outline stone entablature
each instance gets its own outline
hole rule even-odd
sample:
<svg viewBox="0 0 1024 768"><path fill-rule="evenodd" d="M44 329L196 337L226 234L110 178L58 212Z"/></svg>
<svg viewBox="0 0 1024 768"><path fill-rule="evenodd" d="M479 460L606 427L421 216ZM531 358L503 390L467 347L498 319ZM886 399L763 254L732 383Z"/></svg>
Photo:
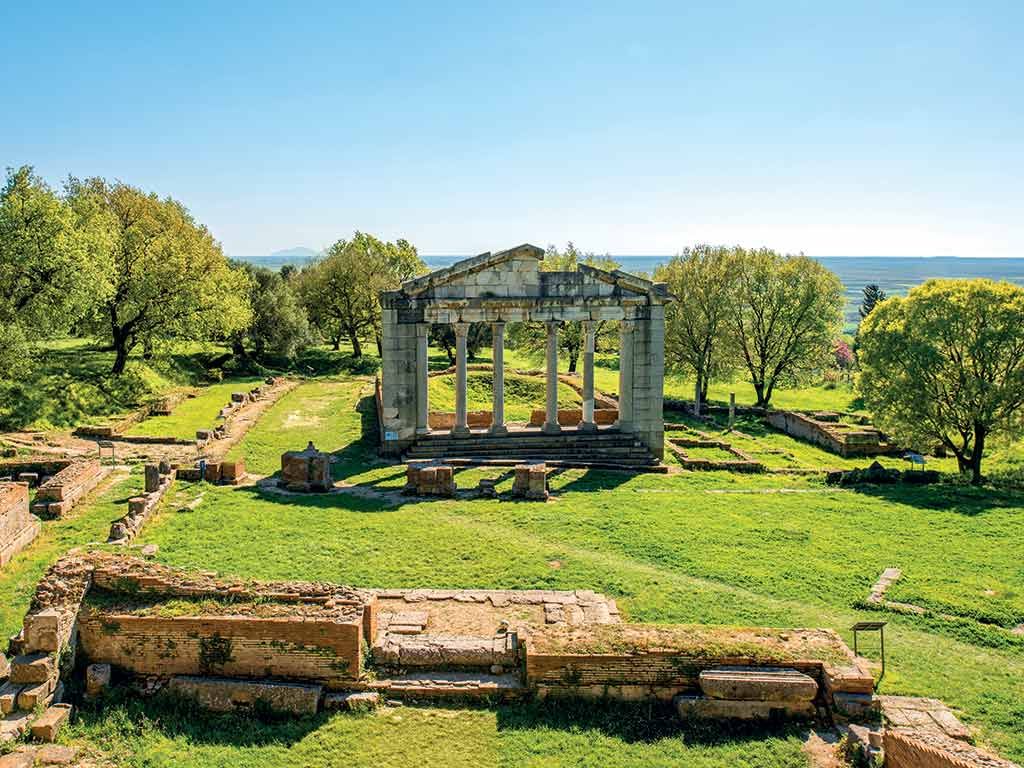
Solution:
<svg viewBox="0 0 1024 768"><path fill-rule="evenodd" d="M503 361L505 323L523 321L544 322L547 330L545 420L541 428L546 434L560 431L557 404L558 331L564 321L582 321L584 333L581 430L595 431L594 350L597 321L620 321L620 373L618 430L636 435L658 459L663 455L664 305L673 299L664 286L617 270L608 271L582 265L572 272L547 272L540 269L544 250L530 244L499 252L485 253L404 283L399 290L382 293L382 378L381 401L385 453L397 455L430 432L427 386L429 329L431 324L452 324L456 335L456 410L452 436L470 435L467 410L467 335L470 322L491 322L494 342L494 401L490 434L505 435Z"/></svg>

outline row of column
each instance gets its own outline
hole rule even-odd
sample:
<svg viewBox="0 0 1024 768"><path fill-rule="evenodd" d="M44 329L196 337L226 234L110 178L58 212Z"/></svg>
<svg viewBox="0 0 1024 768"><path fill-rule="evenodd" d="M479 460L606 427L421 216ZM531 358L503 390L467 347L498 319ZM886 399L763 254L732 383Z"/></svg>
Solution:
<svg viewBox="0 0 1024 768"><path fill-rule="evenodd" d="M558 421L558 331L562 321L547 321L546 326L545 366L546 387L544 433L553 434L562 431ZM632 335L635 325L633 321L621 321L620 327L619 416L616 426L625 431L632 429L633 342ZM451 430L452 436L468 436L467 377L467 337L470 323L452 323L456 338L456 363L455 386L456 392L455 423ZM583 360L582 417L577 429L589 432L596 432L594 386L594 365L596 321L582 321L584 340L582 354ZM508 432L504 419L504 322L491 323L493 344L493 397L491 434L504 435ZM417 325L417 434L429 433L428 384L428 361L429 323Z"/></svg>

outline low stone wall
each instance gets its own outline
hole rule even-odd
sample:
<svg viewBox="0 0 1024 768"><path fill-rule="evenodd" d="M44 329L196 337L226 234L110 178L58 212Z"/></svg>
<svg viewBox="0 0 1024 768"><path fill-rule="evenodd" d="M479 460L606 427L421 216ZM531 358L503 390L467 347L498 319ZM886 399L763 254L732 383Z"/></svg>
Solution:
<svg viewBox="0 0 1024 768"><path fill-rule="evenodd" d="M26 483L14 482L0 482L0 569L4 566L20 551L29 544L38 536L41 527L40 522L29 510L29 488Z"/></svg>
<svg viewBox="0 0 1024 768"><path fill-rule="evenodd" d="M676 695L699 693L701 671L730 666L752 666L794 669L818 680L821 700L830 703L835 692L872 690L873 680L867 671L854 666L853 654L835 633L825 630L747 629L681 625L611 624L580 628L549 628L532 635L526 649L526 682L541 696L671 701Z"/></svg>
<svg viewBox="0 0 1024 768"><path fill-rule="evenodd" d="M582 421L582 409L559 409L557 417L560 426L575 427ZM618 408L595 408L594 415L594 423L600 426L611 426L618 418ZM531 413L529 425L536 427L542 426L546 420L546 411L542 409L534 409Z"/></svg>
<svg viewBox="0 0 1024 768"><path fill-rule="evenodd" d="M769 424L791 436L810 442L838 455L845 457L884 455L899 451L897 447L887 443L879 430L869 426L860 426L852 428L831 419L831 414L823 414L827 420L817 419L806 414L790 411L773 411L768 413L766 418Z"/></svg>
<svg viewBox="0 0 1024 768"><path fill-rule="evenodd" d="M35 475L41 480L55 475L72 464L72 460L64 459L56 459L51 456L31 456L0 460L0 481L8 480L17 480L19 475L26 474Z"/></svg>
<svg viewBox="0 0 1024 768"><path fill-rule="evenodd" d="M428 424L431 430L449 430L455 426L455 412L431 411L428 416ZM467 411L467 425L473 429L484 429L491 426L493 419L493 414L491 410Z"/></svg>
<svg viewBox="0 0 1024 768"><path fill-rule="evenodd" d="M713 440L682 438L669 438L668 443L671 450L684 468L696 471L713 471L718 470L753 473L763 472L767 469L763 464L739 449L726 442ZM731 454L737 458L730 460L714 460L691 457L686 451L686 447L703 447L716 448Z"/></svg>
<svg viewBox="0 0 1024 768"><path fill-rule="evenodd" d="M88 459L71 464L54 475L40 485L32 505L32 513L44 518L59 518L69 513L77 502L90 492L102 479L107 472L98 459Z"/></svg>
<svg viewBox="0 0 1024 768"><path fill-rule="evenodd" d="M1015 764L982 751L965 742L931 733L909 729L887 729L883 735L883 744L886 768L1018 768Z"/></svg>
<svg viewBox="0 0 1024 768"><path fill-rule="evenodd" d="M126 544L135 538L171 486L174 479L174 473L170 467L150 464L146 466L146 489L144 493L128 499L128 512L111 525L108 542L118 544Z"/></svg>

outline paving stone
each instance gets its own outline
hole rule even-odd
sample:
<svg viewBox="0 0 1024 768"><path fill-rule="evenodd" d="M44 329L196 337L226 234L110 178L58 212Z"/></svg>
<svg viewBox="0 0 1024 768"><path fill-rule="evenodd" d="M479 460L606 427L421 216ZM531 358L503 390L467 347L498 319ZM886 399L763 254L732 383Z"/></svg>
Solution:
<svg viewBox="0 0 1024 768"><path fill-rule="evenodd" d="M66 704L57 704L50 707L31 724L31 734L34 739L46 742L53 742L62 727L70 718L72 707Z"/></svg>

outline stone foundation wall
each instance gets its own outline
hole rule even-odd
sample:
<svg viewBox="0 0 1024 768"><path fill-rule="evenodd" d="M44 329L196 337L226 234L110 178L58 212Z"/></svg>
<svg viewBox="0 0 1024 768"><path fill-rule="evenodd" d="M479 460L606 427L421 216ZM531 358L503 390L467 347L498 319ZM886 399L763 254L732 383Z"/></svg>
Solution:
<svg viewBox="0 0 1024 768"><path fill-rule="evenodd" d="M769 424L791 436L807 441L844 457L882 455L893 452L895 447L884 442L882 433L871 427L850 429L831 421L822 421L801 413L789 411L771 411L766 417Z"/></svg>
<svg viewBox="0 0 1024 768"><path fill-rule="evenodd" d="M129 499L127 513L111 525L108 541L112 543L126 544L135 538L169 489L176 474L168 467L163 467L167 472L160 472L158 465L146 465L146 484L147 492Z"/></svg>
<svg viewBox="0 0 1024 768"><path fill-rule="evenodd" d="M919 731L896 730L888 729L882 734L886 768L1019 768L1014 764L984 752L964 742Z"/></svg>
<svg viewBox="0 0 1024 768"><path fill-rule="evenodd" d="M565 427L576 427L582 420L582 409L559 409L557 416L559 425ZM613 425L618 418L618 408L595 408L594 415L595 424L602 426ZM546 412L542 409L534 409L531 413L529 425L533 427L542 426L546 418Z"/></svg>
<svg viewBox="0 0 1024 768"><path fill-rule="evenodd" d="M361 672L362 642L361 616L354 612L348 620L318 619L306 615L264 619L244 616L179 616L167 618L123 614L87 608L79 616L79 647L89 662L110 664L138 675L207 675L314 680L328 687L341 688L359 678Z"/></svg>
<svg viewBox="0 0 1024 768"><path fill-rule="evenodd" d="M39 486L32 507L32 512L44 518L59 518L69 513L77 502L90 492L100 482L106 471L98 459L90 459L70 464Z"/></svg>
<svg viewBox="0 0 1024 768"><path fill-rule="evenodd" d="M29 512L29 491L27 483L0 482L0 567L4 566L20 551L34 540L40 531L40 521Z"/></svg>

